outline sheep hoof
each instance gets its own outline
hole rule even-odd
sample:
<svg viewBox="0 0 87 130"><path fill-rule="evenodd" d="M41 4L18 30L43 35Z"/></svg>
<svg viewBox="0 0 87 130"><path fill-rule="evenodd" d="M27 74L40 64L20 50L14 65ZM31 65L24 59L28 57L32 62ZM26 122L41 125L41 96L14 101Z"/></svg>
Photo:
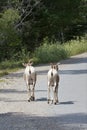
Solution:
<svg viewBox="0 0 87 130"><path fill-rule="evenodd" d="M52 99L51 104L53 104L53 100Z"/></svg>
<svg viewBox="0 0 87 130"><path fill-rule="evenodd" d="M49 101L46 102L49 104Z"/></svg>
<svg viewBox="0 0 87 130"><path fill-rule="evenodd" d="M35 97L31 96L30 100L31 98L31 101L35 101Z"/></svg>
<svg viewBox="0 0 87 130"><path fill-rule="evenodd" d="M30 99L28 99L28 102L30 102Z"/></svg>
<svg viewBox="0 0 87 130"><path fill-rule="evenodd" d="M55 105L58 103L54 102L54 106Z"/></svg>
<svg viewBox="0 0 87 130"><path fill-rule="evenodd" d="M58 102L60 101L56 100L57 103L60 103Z"/></svg>
<svg viewBox="0 0 87 130"><path fill-rule="evenodd" d="M50 101L50 100L49 98L47 101L48 105Z"/></svg>

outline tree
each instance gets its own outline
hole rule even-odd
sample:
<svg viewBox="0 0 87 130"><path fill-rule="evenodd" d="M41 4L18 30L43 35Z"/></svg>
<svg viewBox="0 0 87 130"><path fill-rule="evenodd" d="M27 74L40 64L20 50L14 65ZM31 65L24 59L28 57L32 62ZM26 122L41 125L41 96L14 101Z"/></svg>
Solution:
<svg viewBox="0 0 87 130"><path fill-rule="evenodd" d="M31 52L35 50L34 49L42 44L45 37L46 38L47 37L49 41L60 41L61 43L65 41L69 40L77 36L81 36L86 32L87 28L87 0L40 0L1 0L0 3L0 47L3 48L5 44L7 48L11 47L10 48L12 49L13 48L12 52L15 54L23 48L26 50ZM12 56L11 55L6 53L9 49L6 49L5 53L3 53L4 57L6 56L10 58Z"/></svg>
<svg viewBox="0 0 87 130"><path fill-rule="evenodd" d="M1 18L0 19L0 51L1 55L4 55L0 57L1 59L4 58L9 59L12 55L13 54L18 50L18 47L20 50L21 39L20 41L20 36L19 36L17 31L14 27L15 22L19 19L19 16L17 10L11 9L6 10L4 13L3 13Z"/></svg>
<svg viewBox="0 0 87 130"><path fill-rule="evenodd" d="M49 21L51 26L49 27L52 28L51 32L53 32L54 37L58 39L56 40L60 39L63 42L65 38L65 32L69 30L69 27L70 29L72 25L77 25L83 21L83 15L81 15L81 12L83 12L80 7L81 6L83 1L81 0L66 0L68 1L64 0L50 0L52 1L48 0L48 1L45 0L44 3L47 8L47 12L48 10L50 20Z"/></svg>
<svg viewBox="0 0 87 130"><path fill-rule="evenodd" d="M50 41L53 40L58 40L62 42L65 42L63 41L68 39L69 38L65 35L67 34L68 36L68 32L70 32L72 27L77 25L83 21L83 15L82 15L84 11L80 10L82 9L80 8L83 2L83 0L63 0L46 0L42 1L38 0L39 1L33 0L27 0L29 1L24 1L22 9L22 13L24 11L22 14L21 20L22 26L23 42L26 41L25 43L28 49L31 50L32 50L32 46L34 49L34 47L39 46L42 40L47 36ZM72 38L74 34L73 33L75 32L71 33L72 37L70 38ZM79 33L75 34L76 35Z"/></svg>

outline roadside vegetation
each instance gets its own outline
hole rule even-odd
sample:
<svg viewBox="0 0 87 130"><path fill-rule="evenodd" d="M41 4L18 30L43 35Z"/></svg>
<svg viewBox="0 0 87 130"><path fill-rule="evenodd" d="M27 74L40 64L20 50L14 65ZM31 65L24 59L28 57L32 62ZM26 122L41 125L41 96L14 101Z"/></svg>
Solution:
<svg viewBox="0 0 87 130"><path fill-rule="evenodd" d="M46 40L45 39L43 45L41 45L38 49L37 47L33 54L30 55L24 51L23 52L21 56L18 61L13 59L12 61L12 59L10 60L2 61L0 64L0 76L2 76L14 71L18 71L17 70L22 68L22 63L24 62L28 62L28 60L32 58L35 65L38 64L46 63L57 62L61 60L69 58L71 56L82 53L87 52L87 40L84 38L83 37L80 41L78 40L72 40L67 42L63 44L61 44L57 43L57 42L53 44L49 42Z"/></svg>
<svg viewBox="0 0 87 130"><path fill-rule="evenodd" d="M62 45L56 42L55 44L51 44L46 41L45 41L43 45L36 49L34 54L35 54L36 57L38 62L40 63L44 63L57 62L64 59L68 58L73 55L79 54L85 52L87 52L87 40L83 39L82 40L78 41L80 40L72 40L62 44Z"/></svg>

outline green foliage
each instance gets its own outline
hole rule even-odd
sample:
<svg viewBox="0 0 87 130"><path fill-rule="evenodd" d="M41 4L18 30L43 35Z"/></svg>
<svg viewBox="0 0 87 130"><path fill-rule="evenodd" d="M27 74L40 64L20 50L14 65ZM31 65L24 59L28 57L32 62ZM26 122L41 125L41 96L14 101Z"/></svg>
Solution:
<svg viewBox="0 0 87 130"><path fill-rule="evenodd" d="M27 62L29 60L30 56L30 52L28 51L24 48L22 48L21 51L20 51L16 53L12 56L11 60L18 61L19 59L24 62Z"/></svg>
<svg viewBox="0 0 87 130"><path fill-rule="evenodd" d="M80 53L87 52L87 39L86 41L83 37L80 41L78 40L72 40L64 44L64 47L67 52L69 55L70 56L75 55Z"/></svg>
<svg viewBox="0 0 87 130"><path fill-rule="evenodd" d="M67 33L69 34L71 30L70 29L72 25L76 26L77 25L82 23L80 22L84 23L83 14L84 11L82 10L80 10L80 8L82 0L66 0L68 1L62 0L46 0L42 1L38 0L38 2L34 0L29 1L24 1L24 2L23 6L22 4L21 13L24 8L25 15L22 15L22 18L19 20L22 21L22 26L21 30L23 35L22 34L23 41L25 44L26 48L30 51L34 51L35 48L39 46L40 46L40 44L46 36L48 37L50 41L59 41L64 42L64 40L68 40ZM77 31L77 34L74 32L76 32L76 28L72 33L71 36L69 40L74 36L76 35L79 35L79 31ZM30 13L31 8L33 8L32 12ZM37 4L38 3L40 4ZM36 5L38 6L35 6Z"/></svg>
<svg viewBox="0 0 87 130"><path fill-rule="evenodd" d="M3 75L7 75L10 74L6 71L0 71L0 77L5 76Z"/></svg>
<svg viewBox="0 0 87 130"><path fill-rule="evenodd" d="M26 56L26 52L23 48L22 52L23 51L21 55L22 58L18 58L20 59L18 61L12 60L9 61L7 60L0 63L0 76L6 75L7 74L12 71L16 71L18 68L22 68L22 64L23 62L27 62L28 60L32 58L34 63L34 64L45 63L57 62L64 59L68 58L73 55L79 54L85 52L87 52L87 39L82 38L81 41L77 40L72 40L68 42L67 42L62 45L56 42L55 44L50 43L47 39L47 37L44 41L43 46L42 44L39 48L38 47L32 55L32 57L28 56L30 55Z"/></svg>
<svg viewBox="0 0 87 130"><path fill-rule="evenodd" d="M0 60L7 59L9 59L15 52L20 49L21 44L21 40L20 36L15 28L15 22L19 19L19 15L17 10L11 9L9 9L7 10L3 13L1 18L0 19L0 51L1 49L0 54ZM19 46L19 49L18 48Z"/></svg>
<svg viewBox="0 0 87 130"><path fill-rule="evenodd" d="M79 34L82 30L79 32L76 28L72 33L71 30L72 25L74 25L74 27L80 24L80 25L84 23L85 22L83 16L84 18L84 14L85 14L83 10L81 9L81 5L84 8L81 2L83 1L81 0L60 0L62 1L58 0L44 0L44 3L47 9L47 13L49 14L48 16L49 22L48 26L49 30L47 31L49 31L48 36L51 40L53 36L56 40L63 42L66 42L64 41L68 40L67 32L68 34L71 33L71 36L69 40L70 40L74 37L72 36L79 36ZM76 30L77 31L77 35L76 32ZM80 30L79 27L78 29Z"/></svg>
<svg viewBox="0 0 87 130"><path fill-rule="evenodd" d="M65 49L64 51L64 48L60 45L56 43L57 44L48 44L44 43L43 45L36 49L35 54L35 55L39 60L41 63L55 62L58 62L59 60L64 59L67 57L67 53Z"/></svg>
<svg viewBox="0 0 87 130"><path fill-rule="evenodd" d="M75 55L80 53L87 52L87 40L82 39L81 41L77 40L71 40L71 41L66 43L62 45L57 44L59 43L52 44L48 44L44 43L43 45L36 49L35 54L35 55L39 61L41 63L56 62L61 61L59 60L65 59L73 55Z"/></svg>
<svg viewBox="0 0 87 130"><path fill-rule="evenodd" d="M17 10L13 9L9 9L5 11L2 17L2 22L4 22L6 27L7 26L10 24L14 24L14 22L15 22L20 18Z"/></svg>
<svg viewBox="0 0 87 130"><path fill-rule="evenodd" d="M19 15L17 10L11 9L6 9L8 10L4 11L5 12L1 14L0 23L0 32L1 34L6 36L7 33L11 33L9 34L10 36L13 30L13 32L17 31L14 29L14 25L17 20L19 19Z"/></svg>
<svg viewBox="0 0 87 130"><path fill-rule="evenodd" d="M11 61L7 60L0 63L0 77L6 75L7 75L11 72L17 71L19 68L22 68L22 61L21 60L19 61L13 61L9 60Z"/></svg>

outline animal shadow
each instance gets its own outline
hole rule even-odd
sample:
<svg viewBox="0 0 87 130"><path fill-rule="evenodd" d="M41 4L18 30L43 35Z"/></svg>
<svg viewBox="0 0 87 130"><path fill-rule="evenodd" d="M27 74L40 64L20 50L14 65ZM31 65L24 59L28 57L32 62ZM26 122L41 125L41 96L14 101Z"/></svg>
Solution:
<svg viewBox="0 0 87 130"><path fill-rule="evenodd" d="M36 101L47 101L47 98L39 98L41 99L36 99Z"/></svg>
<svg viewBox="0 0 87 130"><path fill-rule="evenodd" d="M65 102L59 102L59 105L71 105L75 103L72 101L67 101Z"/></svg>

